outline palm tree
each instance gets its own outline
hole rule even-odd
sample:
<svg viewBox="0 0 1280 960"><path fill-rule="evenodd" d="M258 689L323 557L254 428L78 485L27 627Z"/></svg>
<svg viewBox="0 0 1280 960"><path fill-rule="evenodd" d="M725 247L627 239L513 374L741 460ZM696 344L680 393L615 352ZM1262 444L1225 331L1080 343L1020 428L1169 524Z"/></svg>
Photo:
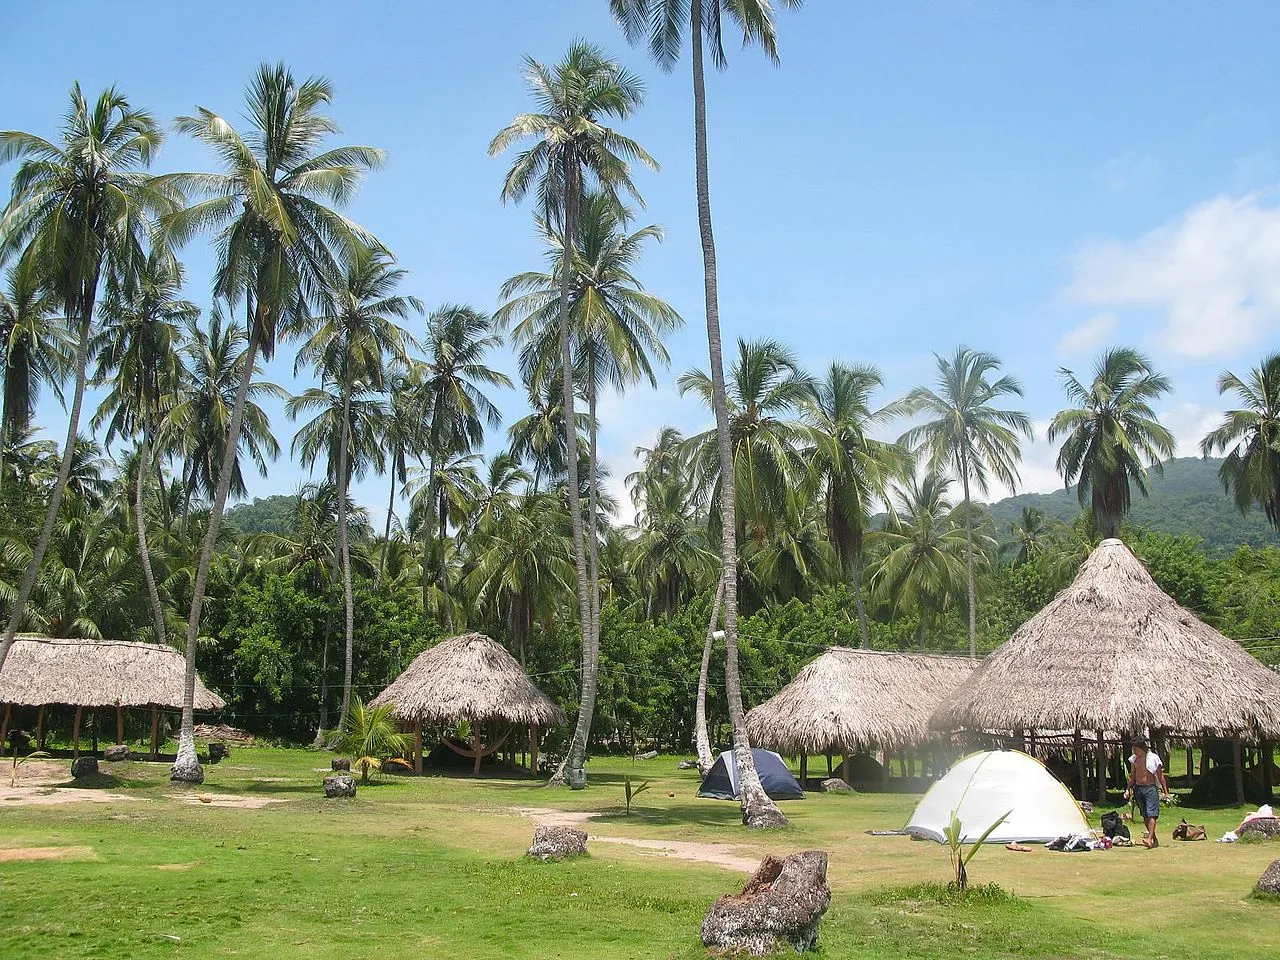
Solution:
<svg viewBox="0 0 1280 960"><path fill-rule="evenodd" d="M144 236L150 228L150 218L172 208L173 193L160 187L145 172L162 142L162 133L149 113L134 108L125 96L110 87L91 106L76 83L70 92L71 106L56 142L16 130L0 131L0 165L19 159L10 201L0 216L0 265L16 254L35 263L41 285L53 291L75 336L74 387L60 469L48 502L44 521L10 610L4 636L0 644L0 667L6 659L53 533L74 455L86 384L92 327L100 285L104 276L116 276L123 284L135 274L144 257Z"/></svg>
<svg viewBox="0 0 1280 960"><path fill-rule="evenodd" d="M538 195L542 221L559 231L566 253L561 261L558 315L569 493L575 563L577 569L583 652L583 678L579 714L565 764L574 785L585 784L585 756L594 708L598 653L597 622L593 615L579 492L574 381L570 330L572 263L582 198L593 182L600 191L616 199L620 190L637 197L628 162L638 161L656 170L657 164L639 145L601 122L608 119L627 120L644 99L641 81L588 42L574 41L564 58L553 69L527 57L524 77L541 112L519 115L490 143L490 155L500 154L518 142L533 139L534 145L519 155L507 175L502 194L504 201L520 202L533 188Z"/></svg>
<svg viewBox="0 0 1280 960"><path fill-rule="evenodd" d="M1057 521L1051 521L1041 509L1034 507L1023 507L1019 519L1011 525L1010 538L1002 547L1003 553L1012 554L1013 565L1022 565L1043 554L1055 539Z"/></svg>
<svg viewBox="0 0 1280 960"><path fill-rule="evenodd" d="M1018 380L1007 375L993 381L989 376L1000 369L1000 361L994 355L961 346L950 359L935 355L938 369L936 391L923 386L915 388L904 401L903 408L908 415L924 414L932 418L906 432L899 442L926 455L930 470L949 469L962 482L965 529L969 643L969 655L976 659L976 595L974 538L971 488L987 493L990 475L1011 489L1018 483L1019 436L1032 437L1031 422L1026 413L998 408L992 404L1004 396L1023 396Z"/></svg>
<svg viewBox="0 0 1280 960"><path fill-rule="evenodd" d="M654 486L646 496L643 511L638 515L630 548L630 566L639 576L641 584L651 584L646 613L651 617L672 613L691 588L706 580L708 572L718 568L717 559L709 546L705 524L688 495L688 485L676 481Z"/></svg>
<svg viewBox="0 0 1280 960"><path fill-rule="evenodd" d="M835 551L840 567L853 584L863 649L869 648L870 642L862 582L862 564L865 535L871 512L886 499L890 480L905 476L908 458L899 446L874 439L868 432L902 412L897 404L873 410L870 394L884 384L879 370L869 365L847 365L833 362L814 393L802 403L812 447L807 458L823 485L827 537Z"/></svg>
<svg viewBox="0 0 1280 960"><path fill-rule="evenodd" d="M1218 378L1219 393L1236 392L1244 407L1226 412L1223 424L1202 439L1201 448L1204 456L1229 451L1220 468L1220 477L1226 490L1232 494L1242 514L1255 504L1261 507L1272 526L1280 531L1280 353L1272 353L1250 372L1247 381L1227 371Z"/></svg>
<svg viewBox="0 0 1280 960"><path fill-rule="evenodd" d="M719 316L716 259L709 192L705 78L703 62L705 44L717 69L728 66L723 45L722 20L727 17L740 28L745 45L756 42L776 65L778 58L771 0L706 0L690 3L685 0L610 0L610 9L631 43L647 40L651 56L665 71L674 68L683 46L683 31L688 17L693 82L695 177L698 217L704 267L704 288L713 402L721 461L726 464L726 491L722 506L726 534L722 538L723 567L726 585L723 600L726 643L726 685L744 823L752 828L786 824L786 819L765 793L755 770L745 726L737 658L737 529L732 435L725 382ZM779 0L783 7L798 8L803 0Z"/></svg>
<svg viewBox="0 0 1280 960"><path fill-rule="evenodd" d="M428 592L428 604L423 610L433 610L445 624L450 633L455 631L454 604L449 585L449 526L451 522L461 531L469 519L482 492L482 485L477 468L483 459L478 452L432 456L430 470L425 469L405 487L411 503L411 529L426 527L422 540L428 546L435 540L435 562L437 574L435 603ZM424 553L424 566L428 559Z"/></svg>
<svg viewBox="0 0 1280 960"><path fill-rule="evenodd" d="M167 643L165 617L150 556L145 506L147 478L152 471L152 459L157 436L180 394L183 369L179 356L181 325L194 323L199 317L199 307L180 296L183 280L183 268L166 250L153 248L142 271L128 289L110 278L103 322L91 348L97 359L93 383L111 386L92 421L95 431L106 424L105 442L109 445L116 435L137 438L137 461L132 496L139 557L157 643Z"/></svg>
<svg viewBox="0 0 1280 960"><path fill-rule="evenodd" d="M1056 463L1067 487L1076 482L1080 505L1091 501L1093 526L1103 538L1117 537L1121 522L1130 509L1132 482L1144 497L1148 492L1147 465L1159 472L1162 460L1173 456L1177 445L1172 433L1160 423L1150 403L1173 389L1168 378L1155 370L1147 358L1130 347L1107 350L1097 361L1092 382L1086 386L1068 369L1058 371L1069 400L1078 406L1058 412L1048 428L1049 441L1065 435Z"/></svg>
<svg viewBox="0 0 1280 960"><path fill-rule="evenodd" d="M298 83L284 64L262 64L251 81L245 98L250 132L243 136L221 116L201 106L195 116L178 118L177 128L215 150L226 172L169 174L164 180L207 198L165 219L169 238L178 245L200 230L216 229L217 263L213 293L231 305L244 303L248 342L240 386L232 411L209 524L196 573L186 637L186 670L182 730L174 773L177 779L199 781L203 775L196 760L192 735L196 645L210 565L232 476L232 462L239 448L242 420L259 352L270 361L279 335L302 327L310 301L324 286L325 279L341 275L341 261L359 247L379 248L377 241L356 224L324 203L343 204L351 199L365 171L382 166L384 152L367 146L346 146L320 151L327 137L339 131L336 122L321 112L333 99L328 81L313 77Z"/></svg>
<svg viewBox="0 0 1280 960"><path fill-rule="evenodd" d="M625 482L635 507L640 511L650 497L657 497L665 486L674 481L684 482L687 478L684 462L683 453L685 439L677 427L665 426L660 429L657 441L653 447L636 446L633 453L643 464L642 469L627 476Z"/></svg>
<svg viewBox="0 0 1280 960"><path fill-rule="evenodd" d="M424 310L418 298L394 293L407 271L396 267L390 255L380 249L358 246L350 253L340 278L328 282L322 295L323 313L313 321L316 327L299 350L294 372L305 361L338 387L340 435L333 437L337 447L337 460L332 475L337 487L339 549L344 600L345 644L343 687L338 726L345 724L349 707L354 643L354 604L346 507L350 475L363 472L364 464L347 463L355 445L350 434L352 394L358 389L379 393L386 391L388 381L387 362L407 363L408 336L395 321ZM384 459L379 437L375 439L378 463ZM386 421L383 409L379 404L380 424Z"/></svg>
<svg viewBox="0 0 1280 960"><path fill-rule="evenodd" d="M28 431L42 388L47 386L62 400L61 385L72 365L73 343L64 318L57 316L59 301L57 294L41 282L36 258L24 255L9 271L7 289L0 291L0 373L4 381L0 412L0 486L5 480L5 456L7 449Z"/></svg>
<svg viewBox="0 0 1280 960"><path fill-rule="evenodd" d="M527 383L527 404L530 410L529 414L512 423L507 432L508 452L517 462L528 463L532 466L531 483L537 489L544 489L547 484L559 482L566 477L568 469L562 383L558 373L540 385ZM588 428L587 414L574 413L577 436Z"/></svg>
<svg viewBox="0 0 1280 960"><path fill-rule="evenodd" d="M502 337L493 332L492 318L464 304L444 304L427 316L425 350L427 358L416 404L425 432L419 455L425 450L427 461L423 464L431 485L437 482L437 463L457 455L469 454L483 443L485 427L496 428L501 425L501 413L486 393L486 389L512 386L508 376L487 366L485 354L502 344ZM448 599L447 571L444 560L448 517L434 511L442 496L438 488L427 497L428 521L424 524L422 598L424 611L428 607L430 538L438 536L437 585L440 591L448 631L453 631L451 606Z"/></svg>
<svg viewBox="0 0 1280 960"><path fill-rule="evenodd" d="M390 379L381 444L386 453L390 488L383 538L385 542L390 542L395 514L397 483L402 489L408 478L408 462L410 457L419 457L423 452L424 426L415 405L418 387L425 377L424 363L410 358ZM384 574L389 553L385 548L379 560L379 578Z"/></svg>

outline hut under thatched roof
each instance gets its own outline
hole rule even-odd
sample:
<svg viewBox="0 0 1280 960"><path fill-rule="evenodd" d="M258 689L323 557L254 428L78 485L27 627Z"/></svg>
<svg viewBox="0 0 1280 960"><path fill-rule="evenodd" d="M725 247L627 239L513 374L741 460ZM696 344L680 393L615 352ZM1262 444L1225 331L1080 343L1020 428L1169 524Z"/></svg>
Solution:
<svg viewBox="0 0 1280 960"><path fill-rule="evenodd" d="M973 672L974 662L965 657L902 652L874 651L832 647L801 669L790 684L746 715L751 743L786 754L844 754L916 747L932 737L928 721L937 705Z"/></svg>
<svg viewBox="0 0 1280 960"><path fill-rule="evenodd" d="M156 749L158 709L180 709L183 704L185 661L182 652L165 645L126 641L17 635L0 672L0 702L5 705L4 727L7 728L12 706L41 708L37 743L43 740L44 706L67 705L77 708L73 736L77 745L81 713L86 708L116 707L117 713L117 740L123 739L123 708L152 707L152 754ZM196 710L220 710L226 705L222 699L196 678L195 705Z"/></svg>
<svg viewBox="0 0 1280 960"><path fill-rule="evenodd" d="M565 713L536 687L512 655L493 639L476 632L450 638L421 653L396 679L370 702L371 707L390 703L394 717L415 724L414 768L421 770L421 733L423 725L449 725L465 719L472 728L474 742L471 751L457 751L474 758L477 773L483 756L497 751L502 742L484 749L480 742L482 726L496 724L530 728L536 769L536 729L566 723Z"/></svg>

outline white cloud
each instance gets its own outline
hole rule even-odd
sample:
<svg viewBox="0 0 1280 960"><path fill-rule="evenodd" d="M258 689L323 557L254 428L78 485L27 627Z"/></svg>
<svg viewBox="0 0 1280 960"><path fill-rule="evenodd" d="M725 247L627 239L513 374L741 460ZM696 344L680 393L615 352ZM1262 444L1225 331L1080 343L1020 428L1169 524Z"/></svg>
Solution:
<svg viewBox="0 0 1280 960"><path fill-rule="evenodd" d="M1109 310L1132 309L1152 311L1163 323L1153 338L1161 347L1191 358L1221 357L1245 349L1280 331L1280 207L1265 205L1257 193L1239 197L1221 196L1197 205L1180 218L1133 241L1106 241L1088 245L1074 257L1074 277L1067 294L1078 302Z"/></svg>
<svg viewBox="0 0 1280 960"><path fill-rule="evenodd" d="M1159 412L1159 417L1164 426L1173 433L1176 443L1176 457L1200 457L1200 442L1204 436L1220 425L1223 415L1221 411L1190 402L1184 402L1164 411Z"/></svg>
<svg viewBox="0 0 1280 960"><path fill-rule="evenodd" d="M1057 344L1059 352L1074 356L1094 353L1109 342L1117 324L1117 317L1112 313L1097 313L1064 334Z"/></svg>

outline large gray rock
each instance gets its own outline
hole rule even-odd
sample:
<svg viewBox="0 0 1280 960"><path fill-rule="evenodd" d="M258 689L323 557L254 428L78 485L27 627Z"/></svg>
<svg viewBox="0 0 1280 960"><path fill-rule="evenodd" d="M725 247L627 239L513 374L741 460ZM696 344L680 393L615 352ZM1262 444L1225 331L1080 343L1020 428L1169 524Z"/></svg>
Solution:
<svg viewBox="0 0 1280 960"><path fill-rule="evenodd" d="M75 779L96 775L100 772L97 758L93 756L82 756L73 759L71 766L71 776Z"/></svg>
<svg viewBox="0 0 1280 960"><path fill-rule="evenodd" d="M130 754L130 750L128 746L120 744L105 747L103 753L104 761L113 762L123 761L129 759Z"/></svg>
<svg viewBox="0 0 1280 960"><path fill-rule="evenodd" d="M1263 872L1256 885L1256 892L1280 896L1280 860L1276 860Z"/></svg>
<svg viewBox="0 0 1280 960"><path fill-rule="evenodd" d="M712 905L702 923L701 936L705 946L731 952L740 952L755 956L766 956L787 945L799 953L813 948L817 941L819 924L830 903L830 890L826 880L828 858L824 852L811 850L789 855L783 860L767 855L740 894L722 896Z"/></svg>
<svg viewBox="0 0 1280 960"><path fill-rule="evenodd" d="M832 793L846 793L853 792L853 788L842 779L833 777L822 781L821 787L825 792Z"/></svg>
<svg viewBox="0 0 1280 960"><path fill-rule="evenodd" d="M587 833L570 827L555 825L543 825L535 829L533 842L527 852L527 856L536 857L544 861L586 854Z"/></svg>
<svg viewBox="0 0 1280 960"><path fill-rule="evenodd" d="M350 759L343 757L338 757L331 759L331 769L334 771L350 771L351 765Z"/></svg>
<svg viewBox="0 0 1280 960"><path fill-rule="evenodd" d="M324 794L326 798L347 798L356 796L356 780L350 773L340 773L324 777Z"/></svg>
<svg viewBox="0 0 1280 960"><path fill-rule="evenodd" d="M1280 818L1274 817L1257 817L1242 825L1238 833L1240 839L1251 837L1262 839L1280 839Z"/></svg>

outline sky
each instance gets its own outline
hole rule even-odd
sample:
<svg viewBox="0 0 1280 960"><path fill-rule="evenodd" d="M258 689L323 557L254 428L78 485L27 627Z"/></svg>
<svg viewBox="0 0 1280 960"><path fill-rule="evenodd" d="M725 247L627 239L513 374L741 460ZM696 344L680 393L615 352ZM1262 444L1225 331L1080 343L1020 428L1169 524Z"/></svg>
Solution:
<svg viewBox="0 0 1280 960"><path fill-rule="evenodd" d="M935 358L962 343L995 353L1021 382L1038 433L1024 448L1020 490L1051 491L1062 484L1043 427L1064 402L1057 371L1064 366L1086 374L1102 348L1120 344L1141 348L1173 379L1175 391L1157 407L1187 456L1222 414L1214 382L1223 368L1243 372L1280 344L1280 154L1275 134L1280 64L1274 53L1280 6L1271 2L1047 3L952 0L853 3L813 1L778 16L781 64L775 68L756 50L731 47L729 69L708 79L711 182L724 338L782 338L815 373L834 360L873 363L885 373L885 403L934 376ZM411 274L404 288L432 306L454 301L493 311L503 279L542 265L530 209L503 205L498 195L508 159L486 156L492 134L530 106L521 75L523 57L554 62L576 36L592 39L645 79L647 101L625 130L661 162L661 171L636 175L646 205L638 217L666 230L637 270L647 290L672 302L687 322L667 343L673 360L656 390L637 389L601 402L601 445L619 498L637 446L650 444L665 423L694 433L712 422L697 400L677 394L676 376L707 361L692 165L692 113L688 59L664 74L625 41L602 0L340 3L322 0L159 5L141 2L29 4L0 0L0 127L53 135L73 80L93 95L112 83L165 122L200 105L238 121L245 82L264 59L331 79L342 142L376 145L390 152L387 168L371 175L348 212L382 239ZM269 408L286 455L250 486L251 497L293 492L308 474L287 452L294 427L277 404ZM213 158L196 143L171 133L155 166L158 171L213 169ZM211 260L206 243L184 248L190 298L207 305ZM299 391L311 378L292 374L294 348L284 345L268 369L268 378ZM385 516L386 479L371 476L354 490L379 525ZM525 411L521 391L497 397L509 423ZM42 423L66 424L51 398L39 411ZM492 361L514 377L514 358L504 349Z"/></svg>

